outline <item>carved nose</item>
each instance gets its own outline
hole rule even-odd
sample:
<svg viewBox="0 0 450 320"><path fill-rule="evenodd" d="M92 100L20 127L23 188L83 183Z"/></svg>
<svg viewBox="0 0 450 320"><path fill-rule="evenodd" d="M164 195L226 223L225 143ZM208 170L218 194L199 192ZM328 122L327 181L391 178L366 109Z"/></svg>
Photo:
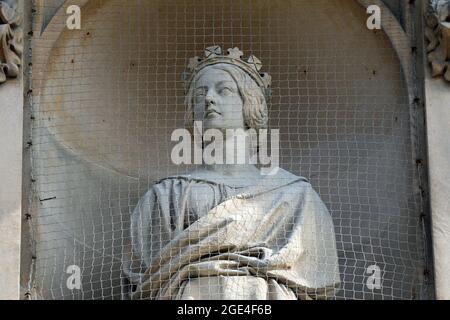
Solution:
<svg viewBox="0 0 450 320"><path fill-rule="evenodd" d="M205 100L206 106L214 105L215 104L215 100L214 99L211 95L207 95Z"/></svg>

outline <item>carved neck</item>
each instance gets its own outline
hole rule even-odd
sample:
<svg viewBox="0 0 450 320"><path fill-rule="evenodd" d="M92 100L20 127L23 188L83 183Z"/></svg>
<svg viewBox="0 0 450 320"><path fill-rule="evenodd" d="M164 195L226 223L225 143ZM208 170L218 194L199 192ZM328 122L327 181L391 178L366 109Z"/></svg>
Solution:
<svg viewBox="0 0 450 320"><path fill-rule="evenodd" d="M223 154L223 164L204 165L205 169L227 176L235 176L259 175L259 170L251 162L251 157L256 153L252 149L252 144L247 131L236 131L235 135L229 133L224 135Z"/></svg>

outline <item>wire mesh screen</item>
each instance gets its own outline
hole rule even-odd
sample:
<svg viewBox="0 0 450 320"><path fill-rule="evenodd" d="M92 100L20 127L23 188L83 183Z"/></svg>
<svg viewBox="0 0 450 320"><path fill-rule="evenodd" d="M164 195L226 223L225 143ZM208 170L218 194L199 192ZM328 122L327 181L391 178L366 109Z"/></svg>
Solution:
<svg viewBox="0 0 450 320"><path fill-rule="evenodd" d="M384 32L367 30L365 8L350 0L289 1L247 0L192 1L188 0L143 1L89 0L81 9L81 30L67 29L65 7L58 10L57 2L34 1L33 74L33 222L36 247L32 287L39 299L217 298L262 299L424 299L423 275L425 256L419 204L420 194L415 178L407 88L398 57ZM263 96L267 106L267 130L279 129L279 171L271 176L245 170L236 176L221 168L204 173L196 163L173 163L173 147L178 143L170 139L175 129L189 128L185 74L192 57L205 58L205 48L222 48L217 57L228 55L227 48L239 48L235 61L245 59L246 64L224 63L244 77L250 76L260 90L264 85L247 59L254 54L262 63L261 71L271 75L270 96ZM234 78L233 72L216 68L208 83L205 67L189 85L207 87L222 77ZM223 99L232 99L239 91L245 102L238 80ZM247 125L247 115L235 111L229 121L239 118ZM193 98L207 101L208 91ZM56 14L47 25L47 12Z"/></svg>

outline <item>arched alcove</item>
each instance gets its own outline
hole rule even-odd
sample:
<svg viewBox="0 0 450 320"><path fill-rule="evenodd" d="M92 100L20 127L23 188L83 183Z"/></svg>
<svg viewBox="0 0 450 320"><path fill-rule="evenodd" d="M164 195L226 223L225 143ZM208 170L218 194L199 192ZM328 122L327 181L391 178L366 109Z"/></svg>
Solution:
<svg viewBox="0 0 450 320"><path fill-rule="evenodd" d="M173 165L170 159L172 130L184 126L185 112L182 74L189 58L201 54L205 47L216 44L225 48L238 47L248 56L254 53L263 63L263 70L273 77L272 96L270 107L270 126L281 131L281 167L309 179L329 209L334 221L343 285L336 298L365 299L420 298L424 291L422 277L424 262L418 188L415 184L410 126L409 57L404 55L409 45L393 20L387 32L367 30L365 9L356 1L302 0L213 1L139 1L97 0L84 2L82 30L64 30L64 15L57 15L36 43L33 53L35 75L33 176L36 180L35 200L36 292L44 298L105 299L121 297L121 264L129 249L129 217L138 200L155 180L190 169ZM66 268L71 265L80 266L82 273L82 290L68 290ZM368 268L375 265L381 269L382 289L370 290L367 286Z"/></svg>

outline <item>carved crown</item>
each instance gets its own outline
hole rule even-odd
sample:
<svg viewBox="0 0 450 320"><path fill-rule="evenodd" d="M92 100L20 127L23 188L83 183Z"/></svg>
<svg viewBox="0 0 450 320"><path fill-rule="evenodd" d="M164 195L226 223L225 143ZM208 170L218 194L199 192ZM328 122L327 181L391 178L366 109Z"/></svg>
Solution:
<svg viewBox="0 0 450 320"><path fill-rule="evenodd" d="M186 71L183 76L186 89L188 89L196 75L205 67L223 63L233 65L238 67L247 73L258 85L263 91L266 96L269 96L271 81L271 76L266 73L261 73L262 65L261 61L252 54L246 61L243 59L244 53L237 47L228 49L226 54L224 54L220 46L212 46L206 48L204 52L204 57L199 57L197 56L190 59Z"/></svg>

